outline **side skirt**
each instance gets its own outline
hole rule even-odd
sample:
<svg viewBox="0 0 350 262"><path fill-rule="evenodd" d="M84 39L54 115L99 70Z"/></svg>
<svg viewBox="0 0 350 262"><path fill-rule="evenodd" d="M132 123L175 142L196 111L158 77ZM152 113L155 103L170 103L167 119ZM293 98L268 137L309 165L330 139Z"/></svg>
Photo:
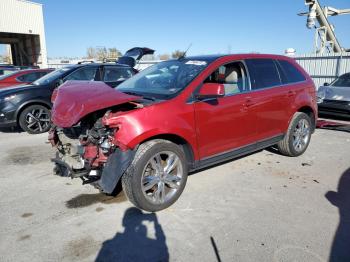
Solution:
<svg viewBox="0 0 350 262"><path fill-rule="evenodd" d="M284 134L280 134L280 135L264 140L259 141L255 143L244 146L233 150L216 155L199 160L195 161L194 166L194 168L190 171L193 171L214 165L222 162L240 157L263 149L276 144L284 138Z"/></svg>

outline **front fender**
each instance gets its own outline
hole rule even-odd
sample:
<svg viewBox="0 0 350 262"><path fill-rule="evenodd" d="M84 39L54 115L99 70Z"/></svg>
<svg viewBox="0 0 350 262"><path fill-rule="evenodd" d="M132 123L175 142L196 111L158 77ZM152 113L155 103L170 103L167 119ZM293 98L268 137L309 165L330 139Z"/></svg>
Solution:
<svg viewBox="0 0 350 262"><path fill-rule="evenodd" d="M116 145L123 149L132 149L143 142L150 139L150 138L162 135L172 135L180 137L190 145L195 155L197 150L194 114L192 105L187 105L180 109L176 108L158 108L158 106L153 106L119 115L113 116L107 120L109 126L117 128L114 137Z"/></svg>

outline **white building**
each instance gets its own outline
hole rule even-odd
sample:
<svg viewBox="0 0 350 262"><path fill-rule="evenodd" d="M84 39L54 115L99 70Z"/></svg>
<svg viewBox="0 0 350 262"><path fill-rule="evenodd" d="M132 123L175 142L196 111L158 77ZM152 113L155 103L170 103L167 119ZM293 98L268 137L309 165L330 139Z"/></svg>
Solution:
<svg viewBox="0 0 350 262"><path fill-rule="evenodd" d="M37 65L41 67L47 67L47 52L46 47L44 25L42 4L21 0L0 0L0 44L9 44L11 48L12 61L14 65Z"/></svg>

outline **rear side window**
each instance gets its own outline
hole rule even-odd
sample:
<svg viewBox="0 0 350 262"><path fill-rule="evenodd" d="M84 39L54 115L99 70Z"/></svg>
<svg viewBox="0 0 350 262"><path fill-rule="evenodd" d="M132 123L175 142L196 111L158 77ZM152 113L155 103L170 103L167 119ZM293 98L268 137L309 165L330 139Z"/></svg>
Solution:
<svg viewBox="0 0 350 262"><path fill-rule="evenodd" d="M279 70L280 68L281 77L284 84L288 84L293 83L304 81L306 80L305 76L292 64L289 62L285 60L278 60L278 63L280 67Z"/></svg>
<svg viewBox="0 0 350 262"><path fill-rule="evenodd" d="M45 74L43 74L39 72L32 72L34 73L30 73L22 75L16 78L20 81L23 82L29 82L29 83L33 82L43 76Z"/></svg>
<svg viewBox="0 0 350 262"><path fill-rule="evenodd" d="M252 88L253 90L277 86L281 85L281 82L280 78L275 62L271 59L247 59L246 62L249 72L250 75Z"/></svg>

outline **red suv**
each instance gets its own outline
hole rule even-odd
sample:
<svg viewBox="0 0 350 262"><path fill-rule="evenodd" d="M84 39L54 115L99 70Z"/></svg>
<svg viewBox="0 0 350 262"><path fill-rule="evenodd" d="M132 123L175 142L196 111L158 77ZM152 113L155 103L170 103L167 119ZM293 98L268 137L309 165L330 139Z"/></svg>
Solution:
<svg viewBox="0 0 350 262"><path fill-rule="evenodd" d="M127 197L135 206L148 211L157 211L168 207L176 201L184 189L188 173L217 163L269 147L274 146L283 154L289 156L299 156L307 149L315 126L317 111L315 89L313 82L304 70L292 59L283 56L254 54L186 57L162 62L146 69L113 89L100 82L86 82L66 83L60 87L53 107L52 118L54 125L49 135L49 140L58 149L56 158L51 160L56 164L54 171L58 175L75 178L80 177L84 183L91 183L105 193L112 193L120 180Z"/></svg>

